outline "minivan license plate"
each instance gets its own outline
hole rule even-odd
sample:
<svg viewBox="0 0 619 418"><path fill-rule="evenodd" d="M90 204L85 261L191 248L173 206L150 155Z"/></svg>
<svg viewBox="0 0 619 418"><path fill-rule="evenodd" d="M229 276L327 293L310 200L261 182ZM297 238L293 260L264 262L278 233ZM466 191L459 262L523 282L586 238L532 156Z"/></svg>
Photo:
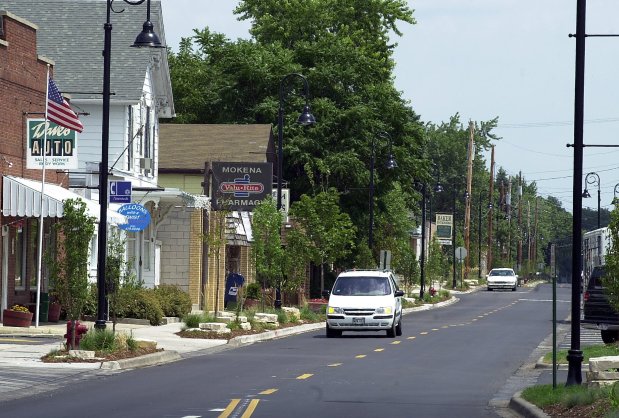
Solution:
<svg viewBox="0 0 619 418"><path fill-rule="evenodd" d="M352 318L353 324L362 325L365 323L365 318L361 317L357 318L357 317Z"/></svg>

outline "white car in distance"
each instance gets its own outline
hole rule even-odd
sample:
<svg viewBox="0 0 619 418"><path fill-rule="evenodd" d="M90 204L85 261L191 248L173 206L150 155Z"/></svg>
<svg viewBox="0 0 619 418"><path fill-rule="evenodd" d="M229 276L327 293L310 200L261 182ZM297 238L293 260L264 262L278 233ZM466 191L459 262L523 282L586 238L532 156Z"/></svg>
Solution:
<svg viewBox="0 0 619 418"><path fill-rule="evenodd" d="M516 291L518 277L515 273L513 269L509 268L493 268L487 276L487 290L491 291L495 289L511 289L512 291Z"/></svg>

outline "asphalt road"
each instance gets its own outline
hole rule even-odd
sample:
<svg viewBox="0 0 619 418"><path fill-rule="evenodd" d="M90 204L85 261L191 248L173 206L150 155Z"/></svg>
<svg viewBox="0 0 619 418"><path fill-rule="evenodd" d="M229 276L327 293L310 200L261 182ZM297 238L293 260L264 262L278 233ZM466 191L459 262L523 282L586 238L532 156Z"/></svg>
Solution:
<svg viewBox="0 0 619 418"><path fill-rule="evenodd" d="M114 374L93 374L90 378L67 382L62 389L0 404L0 416L19 418L86 416L91 417L258 417L401 417L490 417L505 416L494 401L513 387L513 377L535 349L552 331L551 286L542 286L535 289L520 289L516 292L478 292L462 295L458 303L439 309L413 313L404 317L403 336L393 339L377 333L345 333L342 338L326 339L323 332L308 333L184 360L166 365ZM558 319L564 319L569 313L570 287L558 289Z"/></svg>

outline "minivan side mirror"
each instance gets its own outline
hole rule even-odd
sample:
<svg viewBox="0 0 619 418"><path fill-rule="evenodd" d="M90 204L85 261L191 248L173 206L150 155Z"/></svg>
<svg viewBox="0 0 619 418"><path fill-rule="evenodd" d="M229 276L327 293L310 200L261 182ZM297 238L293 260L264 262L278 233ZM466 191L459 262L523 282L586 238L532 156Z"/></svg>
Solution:
<svg viewBox="0 0 619 418"><path fill-rule="evenodd" d="M402 290L397 290L394 294L395 297L400 297L404 296L404 291Z"/></svg>
<svg viewBox="0 0 619 418"><path fill-rule="evenodd" d="M323 290L321 293L322 297L325 299L329 299L330 293L330 291L328 290Z"/></svg>

